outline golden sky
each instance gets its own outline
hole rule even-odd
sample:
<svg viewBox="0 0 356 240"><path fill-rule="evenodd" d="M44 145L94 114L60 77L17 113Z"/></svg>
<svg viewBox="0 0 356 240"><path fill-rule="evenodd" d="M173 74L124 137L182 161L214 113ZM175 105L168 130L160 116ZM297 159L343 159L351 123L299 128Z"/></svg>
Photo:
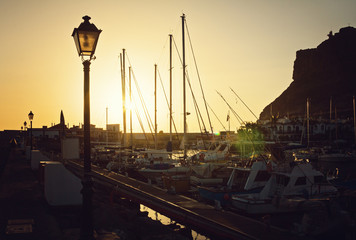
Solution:
<svg viewBox="0 0 356 240"><path fill-rule="evenodd" d="M268 1L220 0L181 0L131 1L111 0L96 1L92 0L79 1L65 0L58 1L30 0L0 0L1 53L0 58L0 82L1 86L0 103L0 130L9 129L20 129L31 110L34 114L33 127L51 126L52 123L59 123L61 110L63 110L66 122L71 126L83 123L83 67L71 36L73 29L81 24L83 15L90 15L92 23L102 30L96 50L96 60L92 62L90 75L91 107L91 123L104 128L106 121L106 107L109 113L108 123L122 123L122 103L119 55L125 47L141 91L145 100L153 122L154 112L154 64L157 64L167 95L169 92L169 46L168 35L173 34L180 55L182 50L181 35L181 15L185 13L192 46L207 101L227 129L226 118L229 108L215 91L219 91L244 121L255 121L254 117L230 90L230 86L254 112L258 116L264 107L280 95L292 81L293 63L298 49L314 48L327 38L329 31L338 32L340 28L348 26L356 27L356 1L350 0L272 0ZM182 68L174 48L173 101L173 115L179 132L183 130L182 79ZM207 126L208 122L203 104L190 44L186 34L186 62L193 90ZM169 131L168 117L169 112L158 78L158 130ZM187 111L192 113L187 117L188 131L199 131L198 125L190 91L187 84ZM224 130L217 118L210 112L214 131ZM142 131L134 111L133 116L134 132ZM240 126L235 117L231 116L231 131ZM134 97L140 110L141 107L133 85ZM149 131L143 114L145 132Z"/></svg>

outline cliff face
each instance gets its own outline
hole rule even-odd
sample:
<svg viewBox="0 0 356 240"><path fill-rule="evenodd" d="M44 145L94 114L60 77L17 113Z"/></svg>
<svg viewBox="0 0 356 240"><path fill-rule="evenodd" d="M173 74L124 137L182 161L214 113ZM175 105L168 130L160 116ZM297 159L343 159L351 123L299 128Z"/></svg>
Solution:
<svg viewBox="0 0 356 240"><path fill-rule="evenodd" d="M295 117L300 116L305 116L306 108L306 99L310 97L311 101L310 112L312 116L329 116L330 103L330 98L332 98L333 106L333 110L337 109L337 113L338 117L353 117L352 106L352 98L356 93L356 29L352 27L344 27L334 36L330 31L329 38L323 42L316 48L297 51L293 74L293 81L290 85L284 92L270 104L266 106L260 115L260 119L270 119L271 114L271 105L272 103L272 111L274 115Z"/></svg>

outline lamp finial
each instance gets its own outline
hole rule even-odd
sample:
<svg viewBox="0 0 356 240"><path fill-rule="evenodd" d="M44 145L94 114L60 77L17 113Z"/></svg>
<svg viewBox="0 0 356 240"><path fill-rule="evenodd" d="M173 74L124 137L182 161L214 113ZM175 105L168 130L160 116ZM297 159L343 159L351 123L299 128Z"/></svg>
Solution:
<svg viewBox="0 0 356 240"><path fill-rule="evenodd" d="M87 15L81 18L86 22L90 22L88 21L92 18Z"/></svg>

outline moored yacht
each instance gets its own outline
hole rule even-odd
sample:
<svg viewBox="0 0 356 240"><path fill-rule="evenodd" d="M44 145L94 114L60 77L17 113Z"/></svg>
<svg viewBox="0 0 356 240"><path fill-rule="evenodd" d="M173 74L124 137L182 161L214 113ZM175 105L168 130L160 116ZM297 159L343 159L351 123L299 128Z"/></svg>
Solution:
<svg viewBox="0 0 356 240"><path fill-rule="evenodd" d="M201 150L197 153L189 157L188 160L192 161L207 162L225 161L229 155L230 154L229 149L230 151L231 143L228 141L222 141L217 144L217 146L213 144L214 148L213 149L203 150Z"/></svg>
<svg viewBox="0 0 356 240"><path fill-rule="evenodd" d="M327 162L343 162L356 161L356 156L354 152L338 149L334 149L330 147L325 147L320 150L322 150L321 154L318 155L318 161Z"/></svg>
<svg viewBox="0 0 356 240"><path fill-rule="evenodd" d="M321 172L314 169L310 163L306 162L300 163L292 162L289 167L287 163L281 168L272 172L272 175L260 193L249 194L236 194L232 195L232 206L236 209L252 214L259 214L285 212L290 212L303 210L311 206L318 206L310 203L316 202L322 199L326 200L336 195L337 189L327 181L325 177Z"/></svg>
<svg viewBox="0 0 356 240"><path fill-rule="evenodd" d="M249 167L231 167L232 171L229 179L226 185L221 186L198 186L199 197L205 200L211 202L219 201L221 206L229 205L231 202L231 195L238 193L255 193L261 191L263 186L266 184L270 177L270 171L272 170L269 165L273 162L266 163L266 161L256 161Z"/></svg>

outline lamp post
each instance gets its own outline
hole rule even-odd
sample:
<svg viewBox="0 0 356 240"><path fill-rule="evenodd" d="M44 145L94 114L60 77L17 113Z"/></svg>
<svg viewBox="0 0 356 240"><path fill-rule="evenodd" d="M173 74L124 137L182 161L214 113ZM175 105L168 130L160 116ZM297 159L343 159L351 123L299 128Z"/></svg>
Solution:
<svg viewBox="0 0 356 240"><path fill-rule="evenodd" d="M23 124L24 125L23 140L25 150L26 148L26 147L28 139L28 134L26 129L27 123L25 120Z"/></svg>
<svg viewBox="0 0 356 240"><path fill-rule="evenodd" d="M34 115L31 110L30 113L29 112L28 117L30 121L30 130L31 128L30 135L30 150L32 151L33 148L32 135L32 123ZM32 154L32 152L31 152L30 157Z"/></svg>
<svg viewBox="0 0 356 240"><path fill-rule="evenodd" d="M89 22L90 18L88 15L83 17L84 22L81 23L78 28L75 28L72 34L79 55L82 59L84 70L84 172L82 182L83 188L81 193L83 197L82 204L82 218L80 240L89 240L94 239L93 235L92 212L92 196L93 192L92 187L92 179L90 175L91 170L90 147L90 104L89 81L90 61L95 58L94 55L100 32L95 25Z"/></svg>

